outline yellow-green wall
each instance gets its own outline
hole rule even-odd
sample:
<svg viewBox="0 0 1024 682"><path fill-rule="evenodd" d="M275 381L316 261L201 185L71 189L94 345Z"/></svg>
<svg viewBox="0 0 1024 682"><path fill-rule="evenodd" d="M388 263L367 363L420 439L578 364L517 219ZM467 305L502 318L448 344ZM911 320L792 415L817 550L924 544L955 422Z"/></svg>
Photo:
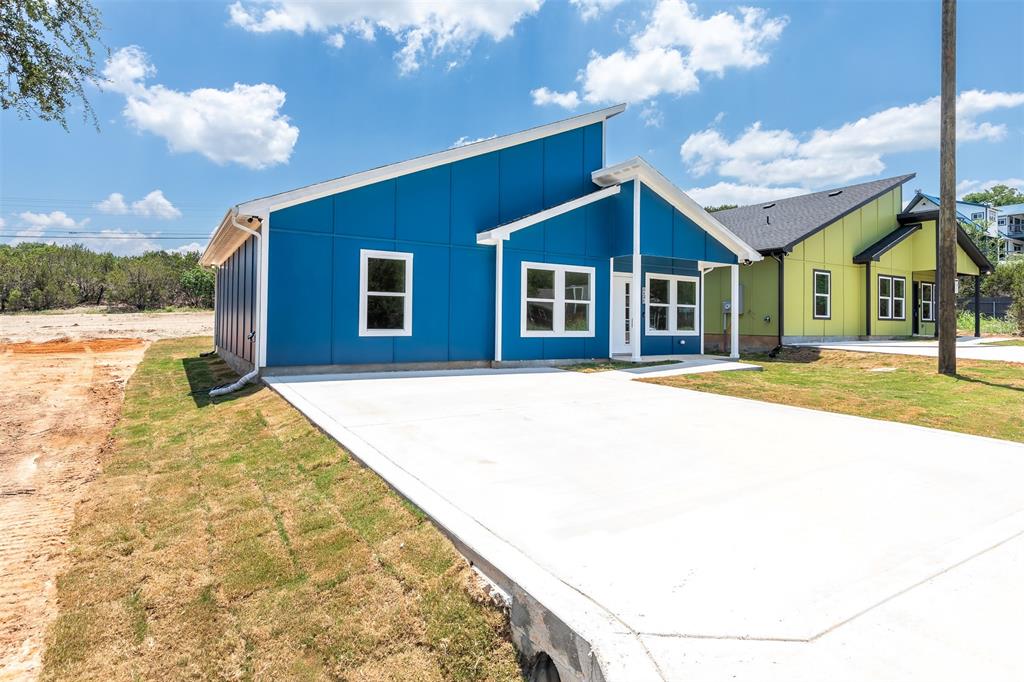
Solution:
<svg viewBox="0 0 1024 682"><path fill-rule="evenodd" d="M853 257L897 227L896 215L902 210L902 190L896 188L800 242L784 260L784 337L865 336L865 266L852 264ZM935 265L935 223L930 220L911 236L885 253L880 260L871 264L871 336L908 336L912 331L913 281L933 281ZM763 261L740 268L740 281L744 288L744 304L740 320L740 335L778 335L778 262L767 256ZM729 270L721 267L705 277L705 331L709 334L723 334L722 301L729 299ZM877 316L877 279L880 274L906 278L906 320L879 320ZM828 270L832 275L831 318L824 321L813 317L813 274L815 270ZM958 273L978 275L978 268L964 251L958 247ZM932 334L934 329L930 323L922 323L919 334Z"/></svg>

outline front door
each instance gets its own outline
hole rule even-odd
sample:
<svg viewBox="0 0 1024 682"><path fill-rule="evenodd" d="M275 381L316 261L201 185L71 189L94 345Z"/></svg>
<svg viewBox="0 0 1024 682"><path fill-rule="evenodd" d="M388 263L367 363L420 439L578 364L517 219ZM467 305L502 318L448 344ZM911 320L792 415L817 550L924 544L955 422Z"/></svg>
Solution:
<svg viewBox="0 0 1024 682"><path fill-rule="evenodd" d="M613 280L614 284L612 320L613 329L612 336L612 354L631 354L631 317L630 306L632 293L632 275L615 273Z"/></svg>
<svg viewBox="0 0 1024 682"><path fill-rule="evenodd" d="M912 285L912 334L917 336L920 332L920 282L914 281Z"/></svg>

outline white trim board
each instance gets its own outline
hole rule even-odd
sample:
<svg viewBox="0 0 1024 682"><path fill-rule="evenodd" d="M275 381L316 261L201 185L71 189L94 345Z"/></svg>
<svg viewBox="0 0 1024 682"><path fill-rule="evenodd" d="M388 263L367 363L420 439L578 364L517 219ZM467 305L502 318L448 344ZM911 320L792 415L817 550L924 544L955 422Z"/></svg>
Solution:
<svg viewBox="0 0 1024 682"><path fill-rule="evenodd" d="M498 240L506 239L513 233L611 196L618 194L621 190L621 185L614 185L524 217L512 222L478 233L476 239L478 244L496 244Z"/></svg>
<svg viewBox="0 0 1024 682"><path fill-rule="evenodd" d="M742 261L756 262L763 259L762 255L727 228L684 192L677 187L645 160L640 157L635 157L627 161L594 171L591 176L594 183L603 187L619 184L632 180L640 181L693 221L702 229L714 237L731 251Z"/></svg>

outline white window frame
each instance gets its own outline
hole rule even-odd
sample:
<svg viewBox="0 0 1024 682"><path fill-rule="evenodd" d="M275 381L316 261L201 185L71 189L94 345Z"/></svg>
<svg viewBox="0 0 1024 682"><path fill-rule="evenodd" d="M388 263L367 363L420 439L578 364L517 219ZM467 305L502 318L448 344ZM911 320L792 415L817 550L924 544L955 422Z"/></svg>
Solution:
<svg viewBox="0 0 1024 682"><path fill-rule="evenodd" d="M645 334L649 336L700 336L701 322L701 308L702 294L699 277L682 275L674 275L647 272L645 278L645 286L643 294L643 300L645 304L644 315L644 322ZM650 286L652 279L665 280L669 281L669 304L654 304L655 307L668 307L668 319L669 330L659 330L651 328L651 321L650 310L652 305L650 301ZM679 331L675 329L676 316L678 307L693 307L695 315L695 328L691 331ZM694 282L696 293L696 301L695 305L677 303L677 288L676 283L680 281Z"/></svg>
<svg viewBox="0 0 1024 682"><path fill-rule="evenodd" d="M831 320L831 272L826 270L816 270L812 270L812 319ZM820 275L826 276L828 283L828 289L826 294L817 293L816 278ZM826 301L826 311L825 315L818 315L816 304L818 297L824 297Z"/></svg>
<svg viewBox="0 0 1024 682"><path fill-rule="evenodd" d="M399 337L412 335L412 328L413 266L413 254L408 252L401 252L360 249L359 303L359 337ZM368 262L369 258L405 261L405 292L368 292ZM367 310L368 296L378 295L391 297L400 296L404 297L403 329L368 329L367 324Z"/></svg>
<svg viewBox="0 0 1024 682"><path fill-rule="evenodd" d="M521 264L521 321L520 336L526 338L582 338L595 336L595 317L596 271L594 267L573 265L544 263L524 261ZM546 270L554 273L554 299L527 298L527 273L528 269ZM527 330L527 307L529 302L553 303L553 330ZM568 272L587 275L589 279L590 298L587 300L565 299L565 274ZM564 330L565 320L565 307L566 303L586 304L588 308L587 315L588 329L584 331L568 331Z"/></svg>
<svg viewBox="0 0 1024 682"><path fill-rule="evenodd" d="M934 322L934 308L935 304L934 295L934 283L930 282L920 282L921 309L921 322ZM926 286L928 290L928 295L926 298L924 294ZM928 315L925 314L925 304L927 304Z"/></svg>
<svg viewBox="0 0 1024 682"><path fill-rule="evenodd" d="M879 275L877 287L877 302L876 311L879 320L906 321L906 277L891 275ZM895 282L898 280L903 282L903 296L899 297L895 296ZM886 279L889 283L889 296L883 296L881 292L881 281ZM881 313L881 302L884 300L888 301L888 313L885 317ZM903 314L898 317L895 314L895 301L900 301Z"/></svg>

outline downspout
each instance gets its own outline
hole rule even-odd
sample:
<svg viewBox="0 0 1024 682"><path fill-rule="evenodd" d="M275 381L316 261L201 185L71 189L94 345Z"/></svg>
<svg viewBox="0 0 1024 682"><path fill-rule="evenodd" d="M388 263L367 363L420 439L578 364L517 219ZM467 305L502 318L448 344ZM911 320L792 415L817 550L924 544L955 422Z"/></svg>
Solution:
<svg viewBox="0 0 1024 682"><path fill-rule="evenodd" d="M234 392L257 379L259 374L259 354L258 349L255 355L254 369L233 383L210 390L209 397L216 397ZM258 245L262 246L260 233L238 222L237 209L231 220L231 226L255 237ZM261 265L257 274L256 287L256 311L260 310L261 285L263 276L261 258ZM253 218L249 218L250 223Z"/></svg>
<svg viewBox="0 0 1024 682"><path fill-rule="evenodd" d="M768 354L772 357L776 357L783 347L784 325L784 262L785 252L780 252L777 256L773 256L778 261L777 306L777 316L778 334L777 347Z"/></svg>
<svg viewBox="0 0 1024 682"><path fill-rule="evenodd" d="M871 270L870 259L865 264L865 314L866 332L865 336L869 339L871 335L872 302L871 299Z"/></svg>

